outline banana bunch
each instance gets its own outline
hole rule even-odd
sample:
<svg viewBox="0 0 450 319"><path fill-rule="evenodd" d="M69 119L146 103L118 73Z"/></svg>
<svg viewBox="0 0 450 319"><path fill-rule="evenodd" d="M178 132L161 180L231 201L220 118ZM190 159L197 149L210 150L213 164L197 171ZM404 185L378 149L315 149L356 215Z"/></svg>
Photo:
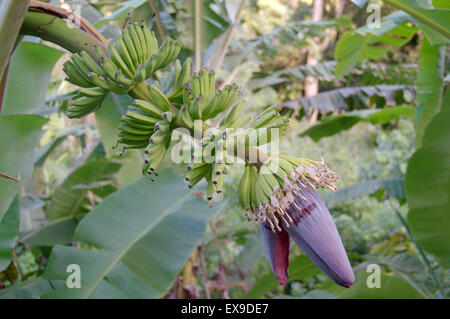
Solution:
<svg viewBox="0 0 450 319"><path fill-rule="evenodd" d="M170 145L171 137L174 122L174 117L172 112L166 112L162 114L163 120L156 123L154 130L149 139L148 144L144 152L146 156L144 162L142 169L144 175L149 175L154 174L157 176L156 172L162 163L164 159L165 154Z"/></svg>
<svg viewBox="0 0 450 319"><path fill-rule="evenodd" d="M120 120L118 136L119 138L118 143L123 144L125 149L138 148L145 148L152 141L151 137L154 134L164 132L164 134L170 134L172 121L174 120L173 113L169 111L169 106L164 103L169 103L165 100L157 106L148 101L144 100L135 99L132 104L133 105L128 106L126 114ZM159 137L155 136L152 142L159 141Z"/></svg>
<svg viewBox="0 0 450 319"><path fill-rule="evenodd" d="M250 127L256 129L250 132L245 138L245 145L250 146L258 146L266 144L271 142L274 137L274 134L279 134L278 137L284 135L287 130L289 126L289 121L287 117L281 116L279 112L279 108L275 105L274 105L267 108L260 114L251 122Z"/></svg>
<svg viewBox="0 0 450 319"><path fill-rule="evenodd" d="M68 113L70 117L81 117L97 110L101 105L106 94L110 91L120 95L127 94L134 96L148 96L147 92L142 92L138 84L148 79L158 70L165 67L177 57L181 49L181 44L177 41L169 38L165 39L162 45L158 48L158 42L153 32L148 29L144 23L129 23L115 43L109 44L107 53L96 47L96 60L85 51L72 55L70 60L65 63L64 68L66 75L66 80L82 88L94 88L99 89L86 92L82 91L74 98L73 111ZM178 83L178 96L183 88L182 84ZM186 82L190 75L190 66L185 77ZM103 96L99 95L91 96L101 91ZM180 77L180 82L184 81Z"/></svg>
<svg viewBox="0 0 450 319"><path fill-rule="evenodd" d="M215 163L199 162L201 163L190 164L188 167L188 172L185 178L189 183L189 188L192 188L204 178L205 178L207 182L206 197L211 207L214 193L221 194L223 190L224 175L228 173L228 170L224 161L219 161Z"/></svg>
<svg viewBox="0 0 450 319"><path fill-rule="evenodd" d="M202 119L204 120L208 119L213 118L226 110L230 107L236 104L239 99L241 94L240 95L239 89L237 85L233 84L234 85L227 85L221 90L216 90L210 99L205 104L204 109L202 113Z"/></svg>
<svg viewBox="0 0 450 319"><path fill-rule="evenodd" d="M98 60L97 61L89 55L85 50L80 53L76 53L71 56L71 59L64 64L64 71L66 74L66 80L74 84L83 88L93 88L97 87L107 91L111 91L118 94L127 94L135 84L135 81L128 78L123 75L121 70L112 62L100 48L96 48Z"/></svg>
<svg viewBox="0 0 450 319"><path fill-rule="evenodd" d="M103 102L106 96L107 91L101 88L95 87L93 88L83 88L79 89L76 95L72 99L71 105L68 108L68 118L80 118L99 109Z"/></svg>
<svg viewBox="0 0 450 319"><path fill-rule="evenodd" d="M203 69L193 75L189 82L185 83L182 95L184 104L181 106L179 116L181 125L192 130L195 120L205 120L213 118L238 102L240 95L237 85L228 85L222 90L216 90L215 72L211 70ZM234 113L233 117L237 117L239 115Z"/></svg>
<svg viewBox="0 0 450 319"><path fill-rule="evenodd" d="M277 105L273 105L267 108L254 119L251 124L251 127L256 128L278 128L286 130L289 122L287 118L283 116L279 113L280 110Z"/></svg>
<svg viewBox="0 0 450 319"><path fill-rule="evenodd" d="M172 62L178 55L181 49L181 44L177 41L166 37L162 45L158 47L158 42L154 33L148 29L144 23L137 24L135 23L129 23L117 40L115 44L110 44L108 48L109 54L114 65L124 73L129 79L133 79L137 82L143 82L154 74L158 70L165 67Z"/></svg>
<svg viewBox="0 0 450 319"><path fill-rule="evenodd" d="M246 211L246 216L249 221L253 221L257 223L268 222L272 229L280 231L280 221L284 221L289 227L289 222L292 222L291 218L285 211L289 205L294 202L293 198L289 190L284 191L283 187L285 182L294 166L283 159L283 163L280 159L280 164L275 172L270 165L265 165L267 169L261 169L258 171L254 165L246 165L244 173L239 184L239 201Z"/></svg>
<svg viewBox="0 0 450 319"><path fill-rule="evenodd" d="M165 67L175 60L179 53L181 49L181 45L179 41L166 37L164 41L156 53L151 55L146 62L147 63L139 65L139 69L140 78L146 79L153 75L156 71Z"/></svg>
<svg viewBox="0 0 450 319"><path fill-rule="evenodd" d="M174 105L180 108L183 103L182 93L183 95L184 86L191 78L191 66L192 62L191 58L187 58L182 65L178 58L170 69L166 76L160 77L161 78L158 82L158 86L160 89Z"/></svg>

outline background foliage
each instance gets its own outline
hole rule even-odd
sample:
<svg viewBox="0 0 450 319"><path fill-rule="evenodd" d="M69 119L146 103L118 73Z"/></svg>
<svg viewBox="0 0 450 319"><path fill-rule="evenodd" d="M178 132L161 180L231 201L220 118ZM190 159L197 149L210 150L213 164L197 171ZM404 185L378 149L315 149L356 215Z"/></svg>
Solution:
<svg viewBox="0 0 450 319"><path fill-rule="evenodd" d="M223 84L234 82L240 85L247 96L246 112L253 116L268 104L277 103L290 118L291 128L280 147L293 155L314 158L323 157L340 176L338 193L321 193L336 222L356 275L356 284L350 289L342 289L330 281L296 246L292 245L289 283L283 287L278 285L264 256L264 248L257 226L247 222L236 196L240 168L233 169L225 183L225 193L210 210L203 198L204 184L190 190L168 158L157 182L152 183L140 175L141 153L131 150L121 157L115 149L117 125L129 101L122 96L109 95L100 111L80 120L68 120L66 113L74 88L63 80L62 64L70 57L67 51L53 43L27 36L17 45L11 58L8 77L0 82L4 92L0 120L0 298L331 298L447 298L450 292L450 243L448 233L450 226L450 95L448 91L448 56L450 5L445 1L371 1L380 6L382 19L379 28L367 28L367 1L326 0L215 0L201 1L201 16L195 15L193 1L149 0L74 0L49 2L77 10L109 40L114 39L127 19L147 21L160 39L167 35L180 40L184 47L180 57L194 56L195 63L212 67ZM66 264L78 263L83 270L82 289L65 288ZM381 265L381 289L369 289L366 284L368 263ZM197 19L201 30L192 27Z"/></svg>

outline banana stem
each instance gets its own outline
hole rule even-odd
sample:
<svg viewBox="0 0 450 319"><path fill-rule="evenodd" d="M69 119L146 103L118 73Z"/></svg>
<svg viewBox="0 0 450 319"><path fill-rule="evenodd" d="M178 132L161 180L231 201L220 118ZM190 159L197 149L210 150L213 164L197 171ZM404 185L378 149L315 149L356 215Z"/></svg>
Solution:
<svg viewBox="0 0 450 319"><path fill-rule="evenodd" d="M85 51L93 57L96 58L95 47L100 47L107 53L106 45L101 41L82 29L74 26L66 21L64 19L52 14L34 11L29 10L26 16L23 24L20 33L24 35L31 35L54 43L64 48L73 53Z"/></svg>

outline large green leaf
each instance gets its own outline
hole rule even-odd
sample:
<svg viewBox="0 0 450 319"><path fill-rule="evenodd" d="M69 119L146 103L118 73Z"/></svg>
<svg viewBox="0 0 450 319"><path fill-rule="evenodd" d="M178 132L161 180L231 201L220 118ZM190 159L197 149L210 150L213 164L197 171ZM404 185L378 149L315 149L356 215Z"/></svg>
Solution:
<svg viewBox="0 0 450 319"><path fill-rule="evenodd" d="M450 266L450 243L449 239L450 219L450 127L449 123L450 113L450 90L446 91L440 112L431 120L425 131L422 142L422 147L415 152L409 161L405 181L405 190L409 211L407 219L416 242L425 250L434 254L439 257L444 265Z"/></svg>
<svg viewBox="0 0 450 319"><path fill-rule="evenodd" d="M418 106L415 113L416 133L416 147L419 148L422 142L422 139L425 129L432 119L440 109L444 81L445 47L435 47L431 46L427 38L424 37L422 43L419 59L419 70L417 82L417 98Z"/></svg>
<svg viewBox="0 0 450 319"><path fill-rule="evenodd" d="M289 281L299 281L307 279L321 272L321 271L307 256L303 255L294 258L290 263L289 270ZM260 277L255 283L245 296L245 298L255 299L256 298L261 298L266 295L266 293L277 288L279 284L276 279L272 272L270 272Z"/></svg>
<svg viewBox="0 0 450 319"><path fill-rule="evenodd" d="M362 53L365 46L368 42L369 37L365 37L357 33L351 31L347 31L339 40L337 43L335 51L335 59L338 63L335 68L336 78L339 78L349 71L355 64L361 60L360 57Z"/></svg>
<svg viewBox="0 0 450 319"><path fill-rule="evenodd" d="M442 9L436 8L432 8L428 9L423 7L419 4L417 0L384 0L385 2L390 4L404 11L425 24L430 27L444 35L445 37L450 38L450 10L446 8Z"/></svg>
<svg viewBox="0 0 450 319"><path fill-rule="evenodd" d="M104 146L106 153L109 158L118 158L121 150L115 149L118 140L117 133L121 116L125 114L125 110L131 101L131 98L125 95L119 96L111 93L105 100L101 108L95 113L97 124L102 142ZM126 185L134 181L138 178L142 176L141 165L142 167L143 158L139 150L128 150L125 155L121 156L122 162L122 167L118 174L118 179L122 186Z"/></svg>
<svg viewBox="0 0 450 319"><path fill-rule="evenodd" d="M382 36L386 33L398 26L406 22L412 22L422 29L432 45L441 45L450 43L450 39L441 34L419 20L415 18L403 11L399 10L392 13L384 17L382 22L379 28L369 28L368 26L360 27L354 31L364 36L368 33L378 36Z"/></svg>
<svg viewBox="0 0 450 319"><path fill-rule="evenodd" d="M374 273L366 271L356 273L355 284L349 288L340 287L330 280L326 281L321 289L326 290L334 295L344 299L351 299L353 298L362 299L414 299L425 297L405 280L395 275L380 271L380 288L369 288L367 284L368 277Z"/></svg>
<svg viewBox="0 0 450 319"><path fill-rule="evenodd" d="M22 238L20 238L20 242L25 243L33 247L36 246L51 246L59 244L67 244L73 242L73 235L76 227L78 223L77 216L67 216L69 217L60 218L45 224L37 230L33 231Z"/></svg>
<svg viewBox="0 0 450 319"><path fill-rule="evenodd" d="M47 211L47 218L52 221L62 218L73 216L78 213L85 197L86 193L85 188L79 188L78 185L84 185L99 181L108 180L119 170L121 166L119 163L104 159L94 159L77 168L67 176L60 186L56 190L52 198Z"/></svg>
<svg viewBox="0 0 450 319"><path fill-rule="evenodd" d="M17 194L10 207L0 222L0 271L4 270L9 264L11 260L12 256L13 249L17 241L20 219L20 215L19 200Z"/></svg>
<svg viewBox="0 0 450 319"><path fill-rule="evenodd" d="M52 69L57 61L62 56L63 52L41 44L28 42L22 42L14 54L12 59L6 88L5 99L2 108L2 115L39 113L38 108L44 105L45 97Z"/></svg>
<svg viewBox="0 0 450 319"><path fill-rule="evenodd" d="M35 278L31 279L13 285L13 286L0 290L0 299L39 299L41 295L50 291L53 289L49 281L45 280L40 277Z"/></svg>
<svg viewBox="0 0 450 319"><path fill-rule="evenodd" d="M160 172L157 182L153 183L143 177L108 197L81 221L75 232L75 240L96 247L95 250L80 249L55 245L44 278L65 281L67 276L66 269L67 264L78 264L81 268L81 288L75 289L61 288L48 295L53 298L65 297L74 298L103 298L112 297L157 298L163 296L170 288L176 277L202 237L208 220L224 207L225 203L209 208L206 202L193 195L175 170L165 170Z"/></svg>
<svg viewBox="0 0 450 319"><path fill-rule="evenodd" d="M337 62L335 69L336 78L338 79L351 70L353 66L365 59L377 60L384 56L389 49L389 46L395 46L399 47L409 42L417 30L416 28L404 23L408 19L403 15L396 13L390 15L381 23L380 28L374 28L362 27L353 31L347 31L339 40L336 45L335 54L335 59Z"/></svg>
<svg viewBox="0 0 450 319"><path fill-rule="evenodd" d="M384 124L398 118L403 115L414 117L414 107L408 106L397 106L395 107L391 107L380 109L361 110L357 111L349 112L335 116L331 116L320 123L308 129L299 135L302 136L309 136L315 141L317 141L324 137L331 136L350 128L360 121L368 122L374 124Z"/></svg>
<svg viewBox="0 0 450 319"><path fill-rule="evenodd" d="M21 183L13 180L0 177L0 221L13 200L15 195L21 186L31 175L33 168L33 160L34 150L39 141L41 134L41 128L47 120L43 117L35 115L1 115L0 120L0 173L12 177L16 178L20 177Z"/></svg>

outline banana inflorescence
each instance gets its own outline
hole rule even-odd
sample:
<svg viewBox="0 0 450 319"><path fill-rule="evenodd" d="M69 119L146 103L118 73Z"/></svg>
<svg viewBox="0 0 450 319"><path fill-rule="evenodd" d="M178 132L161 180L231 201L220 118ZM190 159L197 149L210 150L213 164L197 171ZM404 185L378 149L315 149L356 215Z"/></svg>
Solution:
<svg viewBox="0 0 450 319"><path fill-rule="evenodd" d="M80 118L98 110L109 93L133 97L119 123L117 145L123 146L122 154L128 149L144 149L143 174L153 181L171 146L172 134L175 129L184 128L182 135L189 135L194 141L187 147L191 151L185 178L191 188L206 179L205 196L211 206L215 196L223 194L224 177L229 171L229 166L240 159L245 168L238 187L238 199L245 211L248 219L260 224L266 250L274 272L281 284L287 283L287 261L290 235L329 276L330 269L320 254L324 255L323 244L319 249L309 244L320 236L323 241L335 242L329 254L335 264L336 251L340 252L343 262L337 269L343 270L339 279L334 271L331 275L332 279L346 287L353 283L351 267L340 243L339 237L327 210L314 190L319 187L326 187L334 191L337 177L323 162L289 156L285 153L274 152L269 144L286 132L289 122L276 105L269 106L253 119L242 114L246 103L242 98L238 87L234 85L217 86L215 72L204 68L192 74L191 58L187 58L182 62L177 59L181 49L179 41L167 38L160 45L154 33L148 29L144 23L129 23L115 42L109 45L107 52L97 47L95 57L84 51L73 55L64 65L66 80L80 87L73 96L68 112L69 118Z"/></svg>
<svg viewBox="0 0 450 319"><path fill-rule="evenodd" d="M257 223L267 222L271 227L274 232L281 231L280 223L284 223L288 228L292 222L292 218L288 213L288 208L292 205L299 209L293 197L298 196L307 201L299 190L306 187L314 189L321 187L326 187L336 192L336 187L334 184L337 178L333 171L328 169L323 160L319 161L315 161L303 158L296 158L284 153L278 153L276 154L269 154L269 158L265 161L264 165L258 168L253 165L246 165L244 173L239 184L239 200L241 204L246 210L247 218Z"/></svg>

